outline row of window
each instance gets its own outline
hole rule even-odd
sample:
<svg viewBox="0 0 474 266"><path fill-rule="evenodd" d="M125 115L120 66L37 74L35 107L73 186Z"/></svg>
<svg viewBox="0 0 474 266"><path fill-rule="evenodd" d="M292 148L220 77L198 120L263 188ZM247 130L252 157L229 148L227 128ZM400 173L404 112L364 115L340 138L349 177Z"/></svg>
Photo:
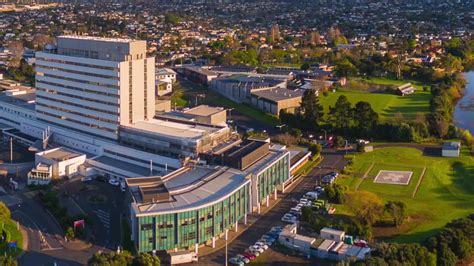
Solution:
<svg viewBox="0 0 474 266"><path fill-rule="evenodd" d="M110 79L119 80L119 77L115 76L107 75L100 74L87 72L72 70L60 68L52 67L44 65L41 65L40 62L35 64L37 65L36 66L41 68L46 69L50 71L59 71L74 74L76 74L88 76L92 76L100 78Z"/></svg>
<svg viewBox="0 0 474 266"><path fill-rule="evenodd" d="M36 83L37 86L41 84L41 83L62 88L70 89L72 90L85 92L89 93L96 94L103 96L113 97L115 98L119 98L119 95L117 94L101 92L96 90L91 90L77 87L63 84L53 82L45 81L40 78L37 78Z"/></svg>
<svg viewBox="0 0 474 266"><path fill-rule="evenodd" d="M112 129L108 128L89 123L87 123L73 119L61 116L47 112L39 110L36 112L47 116L54 117L58 119L71 122L89 127L109 132L116 134L118 133L117 130ZM98 135L97 135L87 131L82 131L78 129L69 127L62 124L58 124L50 121L45 121L45 122L57 125L71 129L71 130L80 131L83 133L88 134L94 135L102 137L104 136Z"/></svg>
<svg viewBox="0 0 474 266"><path fill-rule="evenodd" d="M39 87L37 82L37 88L36 86L37 91L46 92L44 93L53 94L64 96L81 100L93 102L107 105L114 106L118 107L119 105L118 103L114 103L105 101L99 100L93 98L89 98L75 95L54 90L41 88L41 84Z"/></svg>
<svg viewBox="0 0 474 266"><path fill-rule="evenodd" d="M61 76L47 73L37 72L37 76L41 76L59 79L59 80L63 80L81 83L87 84L95 86L106 87L106 88L119 89L119 86L117 85L106 84L104 83L78 79Z"/></svg>
<svg viewBox="0 0 474 266"><path fill-rule="evenodd" d="M79 104L77 104L69 101L64 101L59 99L51 98L46 96L40 95L37 94L36 97L38 99L42 99L60 103L71 106L74 106L79 108L83 108L87 110L90 110L107 114L118 116L119 114L118 109L116 112L100 109L91 106L87 106ZM41 103L41 101L37 101L37 105L39 103Z"/></svg>
<svg viewBox="0 0 474 266"><path fill-rule="evenodd" d="M114 124L118 125L119 123L120 122L108 119L87 114L73 111L58 107L54 106L47 105L42 103L37 103L38 106L42 106L46 108L71 114L88 118L107 123Z"/></svg>
<svg viewBox="0 0 474 266"><path fill-rule="evenodd" d="M119 69L120 68L104 66L88 64L62 60L49 58L41 57L37 57L37 64L41 62L39 61L43 61L57 63L69 65L79 66L100 69L115 71L118 71Z"/></svg>
<svg viewBox="0 0 474 266"><path fill-rule="evenodd" d="M214 205L196 210L173 214L166 214L154 216L139 217L139 247L141 252L150 251L154 249L159 250L168 250L176 247L180 248L184 248L192 246L197 243L203 243L222 233L245 215L248 211L248 204L249 186L244 186L224 200Z"/></svg>

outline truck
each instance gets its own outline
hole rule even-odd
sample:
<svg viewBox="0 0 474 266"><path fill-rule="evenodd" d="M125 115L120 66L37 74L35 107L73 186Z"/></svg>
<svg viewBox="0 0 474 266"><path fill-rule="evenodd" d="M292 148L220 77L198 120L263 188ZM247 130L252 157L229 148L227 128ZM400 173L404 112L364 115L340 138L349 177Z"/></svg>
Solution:
<svg viewBox="0 0 474 266"><path fill-rule="evenodd" d="M181 251L177 252L169 253L170 259L170 264L173 265L187 263L196 262L198 261L198 257L196 253L194 252L184 251Z"/></svg>

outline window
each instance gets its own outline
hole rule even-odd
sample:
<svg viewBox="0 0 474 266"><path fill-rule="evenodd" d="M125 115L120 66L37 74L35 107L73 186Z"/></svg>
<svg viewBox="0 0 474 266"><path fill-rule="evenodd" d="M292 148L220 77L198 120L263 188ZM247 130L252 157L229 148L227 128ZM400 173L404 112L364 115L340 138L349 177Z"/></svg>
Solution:
<svg viewBox="0 0 474 266"><path fill-rule="evenodd" d="M141 230L143 231L152 230L153 226L153 224L142 224L141 226Z"/></svg>

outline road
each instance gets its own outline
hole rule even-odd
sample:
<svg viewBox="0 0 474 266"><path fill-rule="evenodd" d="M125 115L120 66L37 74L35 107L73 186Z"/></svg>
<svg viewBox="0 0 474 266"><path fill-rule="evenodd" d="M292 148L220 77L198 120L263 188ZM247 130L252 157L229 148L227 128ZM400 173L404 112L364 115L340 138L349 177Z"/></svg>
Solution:
<svg viewBox="0 0 474 266"><path fill-rule="evenodd" d="M255 243L260 237L271 229L271 227L279 225L286 225L279 219L295 205L295 200L299 199L308 191L313 189L320 176L331 171L340 170L345 166L347 162L344 158L343 154L332 150L325 150L323 153L324 158L317 168L315 168L298 184L296 186L292 191L278 196L281 197L281 201L275 205L272 209L265 214L232 242L228 246L228 258L236 255L242 252L251 245ZM203 257L200 257L199 262L200 265L225 265L225 249L221 249L213 253ZM271 263L269 260L264 263Z"/></svg>
<svg viewBox="0 0 474 266"><path fill-rule="evenodd" d="M101 249L101 247L94 246L86 250L82 251L69 250L64 248L59 241L62 236L62 230L58 223L46 212L44 207L37 203L35 198L29 198L21 195L22 202L18 204L10 206L12 214L12 218L20 223L28 235L28 249L19 260L20 265L51 265L55 262L59 266L76 265L84 265L87 261L97 250Z"/></svg>

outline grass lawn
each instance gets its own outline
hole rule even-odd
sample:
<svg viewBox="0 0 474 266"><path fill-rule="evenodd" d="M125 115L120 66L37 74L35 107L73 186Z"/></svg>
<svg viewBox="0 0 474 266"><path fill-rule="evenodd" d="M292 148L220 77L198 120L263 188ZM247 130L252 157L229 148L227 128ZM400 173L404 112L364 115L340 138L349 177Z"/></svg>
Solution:
<svg viewBox="0 0 474 266"><path fill-rule="evenodd" d="M420 242L450 221L456 218L464 217L474 212L474 159L469 155L467 150L462 150L461 158L447 158L431 156L425 156L422 151L412 148L400 148L386 148L378 149L370 153L356 155L352 165L348 167L348 174L339 178L337 182L346 186L351 190L355 190L359 184L358 190L370 191L380 196L383 201L398 200L405 202L408 208L409 218L400 228L390 228L381 233L375 228L375 236L383 236L397 242ZM373 179L380 170L394 170L413 171L409 185L395 185L374 183ZM427 168L414 199L413 194L424 167ZM351 213L345 206L336 206L339 213ZM360 183L361 178L369 169L373 162L373 167L368 173L367 178Z"/></svg>
<svg viewBox="0 0 474 266"><path fill-rule="evenodd" d="M401 113L404 117L404 118L409 120L414 119L417 113L429 113L429 104L431 97L430 92L425 92L421 90L417 90L414 94L402 97L394 94L386 93L376 93L345 90L339 90L335 92L329 92L328 96L321 95L320 101L324 108L325 113L329 113L329 106L334 106L334 105L340 95L345 95L353 105L360 101L365 101L370 103L374 111L378 113L381 120L384 121L391 120L396 113Z"/></svg>
<svg viewBox="0 0 474 266"><path fill-rule="evenodd" d="M12 220L1 220L0 218L0 233L1 233L5 231L7 236L7 242L0 242L0 255L4 255L5 254L10 255L14 257L18 256L20 254L22 246L23 246L23 238L21 233L18 229L17 231L17 226L15 222ZM15 250L10 250L7 243L9 241L16 241L17 243L17 249Z"/></svg>
<svg viewBox="0 0 474 266"><path fill-rule="evenodd" d="M413 84L416 89L421 90L422 90L424 85L427 85L417 81L403 79L405 80L400 80L391 78L381 77L372 77L363 79L361 79L368 83L379 85L395 86L402 85L408 83L409 83Z"/></svg>

